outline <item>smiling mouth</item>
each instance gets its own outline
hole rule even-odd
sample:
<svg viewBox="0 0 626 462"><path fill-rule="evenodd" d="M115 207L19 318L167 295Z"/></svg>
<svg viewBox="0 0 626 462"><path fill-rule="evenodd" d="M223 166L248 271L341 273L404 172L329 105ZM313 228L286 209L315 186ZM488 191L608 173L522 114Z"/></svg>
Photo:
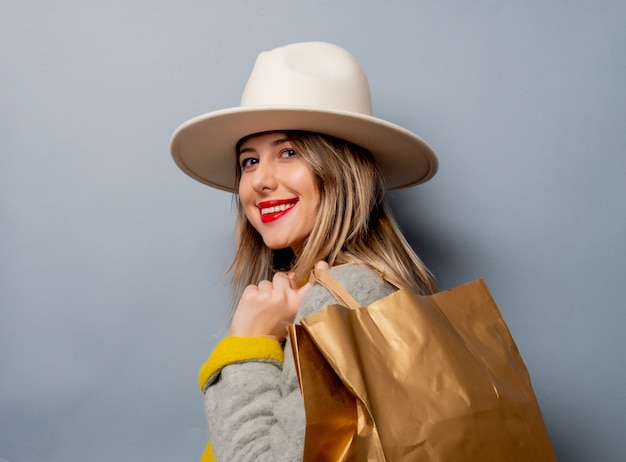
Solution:
<svg viewBox="0 0 626 462"><path fill-rule="evenodd" d="M262 223L270 223L282 217L294 207L298 201L297 199L292 199L290 200L279 200L267 201L259 203L257 207L259 208L261 216Z"/></svg>

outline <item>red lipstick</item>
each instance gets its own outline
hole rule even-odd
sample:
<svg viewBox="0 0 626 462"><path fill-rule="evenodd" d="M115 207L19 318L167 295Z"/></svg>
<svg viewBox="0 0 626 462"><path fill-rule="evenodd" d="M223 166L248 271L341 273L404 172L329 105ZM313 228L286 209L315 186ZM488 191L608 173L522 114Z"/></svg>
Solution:
<svg viewBox="0 0 626 462"><path fill-rule="evenodd" d="M280 218L290 211L296 204L299 200L296 198L291 198L293 199L264 201L257 204L257 206L261 214L261 221L265 224L270 223Z"/></svg>

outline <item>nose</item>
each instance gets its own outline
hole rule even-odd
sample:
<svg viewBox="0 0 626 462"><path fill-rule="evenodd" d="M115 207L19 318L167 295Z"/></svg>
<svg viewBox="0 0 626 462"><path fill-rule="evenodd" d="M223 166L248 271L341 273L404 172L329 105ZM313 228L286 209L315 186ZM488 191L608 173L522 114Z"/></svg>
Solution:
<svg viewBox="0 0 626 462"><path fill-rule="evenodd" d="M275 190L277 186L277 180L275 167L271 161L262 161L258 163L256 168L252 174L253 176L251 184L255 191L259 193L262 193Z"/></svg>

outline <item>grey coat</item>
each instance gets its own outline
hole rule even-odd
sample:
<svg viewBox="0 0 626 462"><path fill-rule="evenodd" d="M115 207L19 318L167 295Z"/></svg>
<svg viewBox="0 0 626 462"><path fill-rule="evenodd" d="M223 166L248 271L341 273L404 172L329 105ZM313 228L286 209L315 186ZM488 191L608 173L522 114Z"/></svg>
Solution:
<svg viewBox="0 0 626 462"><path fill-rule="evenodd" d="M227 365L205 392L205 408L215 459L219 462L294 462L302 460L305 428L304 407L296 376L291 348L288 341L284 353L284 363L252 361ZM331 269L330 274L343 285L361 305L367 305L393 292L394 288L369 269L354 265L346 265ZM327 290L319 285L315 285L306 293L298 314L296 321L312 314L324 307L338 302Z"/></svg>

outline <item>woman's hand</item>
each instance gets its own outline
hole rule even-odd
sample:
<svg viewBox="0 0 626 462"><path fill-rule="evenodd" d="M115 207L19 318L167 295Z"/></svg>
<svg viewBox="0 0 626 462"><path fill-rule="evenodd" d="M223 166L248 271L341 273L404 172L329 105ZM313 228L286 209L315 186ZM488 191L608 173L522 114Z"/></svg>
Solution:
<svg viewBox="0 0 626 462"><path fill-rule="evenodd" d="M274 275L272 281L265 280L256 285L250 285L244 290L231 322L231 336L268 336L282 342L286 335L286 327L293 323L305 293L310 287L310 283L298 288L293 274L279 272ZM315 266L317 268L328 269L328 264L319 261Z"/></svg>

